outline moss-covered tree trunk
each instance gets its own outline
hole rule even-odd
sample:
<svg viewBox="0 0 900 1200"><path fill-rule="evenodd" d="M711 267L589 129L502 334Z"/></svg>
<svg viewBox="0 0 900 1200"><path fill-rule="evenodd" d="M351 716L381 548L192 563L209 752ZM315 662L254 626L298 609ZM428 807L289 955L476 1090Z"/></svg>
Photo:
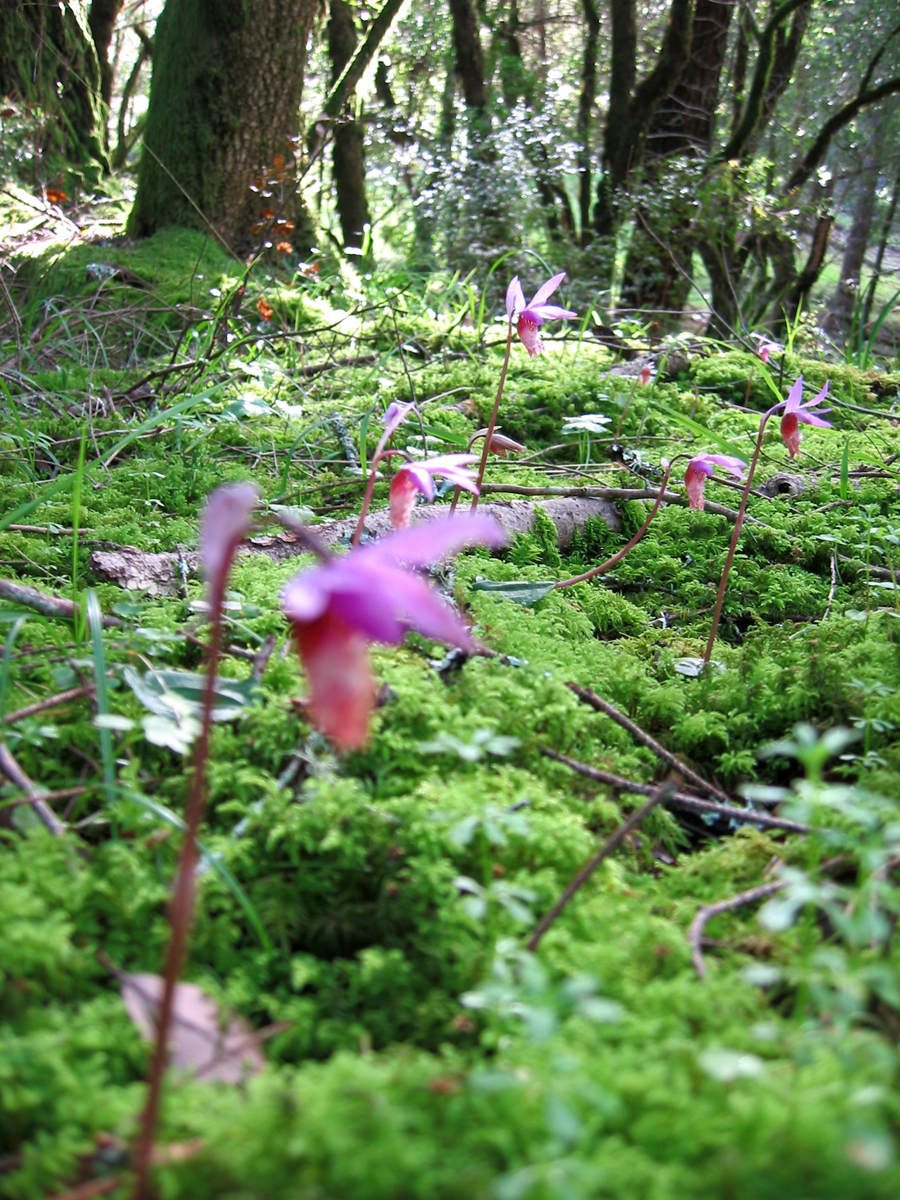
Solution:
<svg viewBox="0 0 900 1200"><path fill-rule="evenodd" d="M151 93L135 203L129 219L129 232L143 237L166 225L211 225L229 248L240 253L253 243L253 230L267 208L290 220L300 215L303 206L290 189L308 40L317 9L316 0L168 0L158 24L154 48ZM265 186L265 179L276 179L271 187Z"/></svg>
<svg viewBox="0 0 900 1200"><path fill-rule="evenodd" d="M38 147L43 160L40 182L54 181L69 168L93 183L108 166L104 150L104 121L99 60L88 23L87 0L58 0L54 3L26 0L20 3L3 0L0 4L0 95L45 115Z"/></svg>

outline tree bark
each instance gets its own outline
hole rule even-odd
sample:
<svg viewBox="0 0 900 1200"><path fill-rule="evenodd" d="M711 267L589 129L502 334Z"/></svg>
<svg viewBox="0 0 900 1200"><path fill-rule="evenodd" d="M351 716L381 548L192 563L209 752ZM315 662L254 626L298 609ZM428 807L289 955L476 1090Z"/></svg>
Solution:
<svg viewBox="0 0 900 1200"><path fill-rule="evenodd" d="M688 61L675 86L657 107L647 133L645 159L653 160L676 154L708 154L712 143L713 125L718 98L721 71L724 64L730 26L736 0L696 0Z"/></svg>
<svg viewBox="0 0 900 1200"><path fill-rule="evenodd" d="M101 76L101 97L108 110L111 101L114 71L113 66L109 59L109 50L118 16L124 4L124 0L92 0L88 17L89 25L98 57Z"/></svg>
<svg viewBox="0 0 900 1200"><path fill-rule="evenodd" d="M253 245L253 228L267 208L288 219L302 217L302 206L291 181L308 40L316 12L316 0L230 0L168 0L157 26L150 101L135 203L128 222L129 233L143 237L166 225L210 226L233 252L241 252Z"/></svg>
<svg viewBox="0 0 900 1200"><path fill-rule="evenodd" d="M579 147L578 151L579 201L582 248L587 245L591 237L592 174L591 170L592 152L591 138L594 106L596 98L597 53L601 26L599 8L596 0L581 0L586 29L582 74L582 86L579 102L577 127Z"/></svg>
<svg viewBox="0 0 900 1200"><path fill-rule="evenodd" d="M344 248L359 250L363 245L370 218L365 189L364 131L360 122L347 112L339 121L334 131L333 156L333 174ZM332 84L337 81L354 55L357 41L357 35L350 6L343 0L331 0L328 28L328 47L332 65Z"/></svg>
<svg viewBox="0 0 900 1200"><path fill-rule="evenodd" d="M467 108L478 114L484 113L487 107L488 99L484 73L484 55L480 36L478 15L471 0L449 0L452 22L457 74Z"/></svg>
<svg viewBox="0 0 900 1200"><path fill-rule="evenodd" d="M830 302L830 309L823 324L827 332L846 335L849 331L855 309L861 298L861 275L875 211L877 189L879 177L879 164L874 153L866 153L862 171L857 181L851 227L847 237L839 282Z"/></svg>
<svg viewBox="0 0 900 1200"><path fill-rule="evenodd" d="M0 3L0 94L47 115L40 132L38 149L44 160L42 174L70 169L93 184L109 167L105 152L104 117L101 96L100 64L88 24L86 0L63 0L50 4L35 0L13 3Z"/></svg>
<svg viewBox="0 0 900 1200"><path fill-rule="evenodd" d="M652 310L661 314L659 324L675 324L679 319L690 289L693 252L697 243L695 191L690 180L678 187L677 165L664 160L705 158L710 151L721 75L736 0L696 0L687 61L675 85L654 110L647 130L641 191L656 196L664 189L669 195L662 210L659 205L642 205L624 269L623 303L631 308ZM726 259L722 253L713 254L718 276L726 269Z"/></svg>
<svg viewBox="0 0 900 1200"><path fill-rule="evenodd" d="M866 293L863 317L863 325L868 324L871 314L876 290L881 277L884 259L894 220L900 199L900 163L896 172L890 201L882 224L881 233L872 274Z"/></svg>

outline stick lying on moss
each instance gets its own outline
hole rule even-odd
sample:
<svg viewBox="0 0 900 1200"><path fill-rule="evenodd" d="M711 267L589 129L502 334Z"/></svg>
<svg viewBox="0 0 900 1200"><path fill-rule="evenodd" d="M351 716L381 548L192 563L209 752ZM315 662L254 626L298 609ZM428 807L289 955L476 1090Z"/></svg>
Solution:
<svg viewBox="0 0 900 1200"><path fill-rule="evenodd" d="M781 829L786 831L805 834L811 832L811 827L805 824L732 805L703 800L688 793L676 791L666 798L665 803L690 810L722 816L744 823L756 825L762 828ZM638 783L580 762L548 748L541 748L541 754L568 767L586 777L628 793L650 795L654 793L658 785Z"/></svg>

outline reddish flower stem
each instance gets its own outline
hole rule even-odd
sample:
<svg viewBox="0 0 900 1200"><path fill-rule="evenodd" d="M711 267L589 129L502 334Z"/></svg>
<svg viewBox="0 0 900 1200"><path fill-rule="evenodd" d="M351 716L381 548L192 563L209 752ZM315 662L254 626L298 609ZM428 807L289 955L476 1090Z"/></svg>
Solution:
<svg viewBox="0 0 900 1200"><path fill-rule="evenodd" d="M372 463L359 517L353 536L351 545L355 548L359 545L364 527L364 522L370 506L376 480L377 468L382 460L398 453L401 457L408 458L402 451L385 449L386 442L393 433L386 431L378 443L372 459Z"/></svg>
<svg viewBox="0 0 900 1200"><path fill-rule="evenodd" d="M194 907L198 832L203 820L206 799L205 772L215 694L216 673L222 638L222 613L228 570L224 569L219 579L211 582L210 606L214 625L208 655L201 730L194 754L194 773L185 815L187 828L169 912L171 935L164 970L164 988L157 1020L157 1031L146 1103L142 1117L134 1161L136 1180L133 1200L147 1200L149 1193L149 1171L164 1079L169 1054L168 1039L173 1014L175 991L183 966Z"/></svg>
<svg viewBox="0 0 900 1200"><path fill-rule="evenodd" d="M483 447L476 480L476 486L479 492L485 474L486 466L506 379L510 358L513 333L513 319L511 315L508 324L508 333L504 360L499 382L497 394L487 430L485 434ZM470 512L476 512L479 496L477 491L471 503ZM458 499L455 493L454 502Z"/></svg>
<svg viewBox="0 0 900 1200"><path fill-rule="evenodd" d="M708 664L711 658L721 614L725 592L731 568L744 521L748 501L754 475L761 449L762 439L766 424L775 411L783 407L782 401L764 413L761 419L753 456L749 468L723 571L718 590L713 615L712 625L703 657L704 663Z"/></svg>
<svg viewBox="0 0 900 1200"><path fill-rule="evenodd" d="M632 549L643 536L658 510L664 498L671 470L671 462L665 472L663 481L652 508L646 519L639 529L629 542L614 555L603 563L582 574L559 582L554 586L558 589L571 586L597 576L612 568Z"/></svg>

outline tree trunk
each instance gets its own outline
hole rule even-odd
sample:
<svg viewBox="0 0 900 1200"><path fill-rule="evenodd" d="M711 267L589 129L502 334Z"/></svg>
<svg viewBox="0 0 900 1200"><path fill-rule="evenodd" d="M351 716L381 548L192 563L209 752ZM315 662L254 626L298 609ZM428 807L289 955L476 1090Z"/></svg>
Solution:
<svg viewBox="0 0 900 1200"><path fill-rule="evenodd" d="M696 0L687 62L672 90L659 102L648 125L644 155L645 170L642 179L642 192L656 196L666 189L666 204L643 204L624 268L623 304L636 309L648 309L667 314L660 324L676 325L686 301L692 277L692 258L698 237L693 223L697 213L695 188L689 175L682 187L678 186L678 165L666 160L704 158L710 152L721 71L724 63L735 0ZM719 273L727 268L724 255L710 252Z"/></svg>
<svg viewBox="0 0 900 1200"><path fill-rule="evenodd" d="M480 36L478 15L471 0L449 0L456 60L456 73L461 84L466 107L481 115L486 110L488 101L484 72L484 56Z"/></svg>
<svg viewBox="0 0 900 1200"><path fill-rule="evenodd" d="M333 155L333 171L338 211L345 249L361 250L370 221L365 186L364 132L362 124L349 113L340 118L334 132ZM353 56L357 41L357 35L350 6L343 0L331 0L328 28L328 48L332 66L332 85L338 79Z"/></svg>
<svg viewBox="0 0 900 1200"><path fill-rule="evenodd" d="M101 96L100 64L88 24L86 0L60 0L51 4L30 0L15 4L5 0L0 6L0 94L45 114L38 147L45 163L36 164L45 182L69 168L92 184L109 168L104 149L104 117Z"/></svg>
<svg viewBox="0 0 900 1200"><path fill-rule="evenodd" d="M586 26L586 32L582 73L582 89L580 94L577 126L579 146L578 155L580 224L581 228L581 245L586 247L591 237L592 175L591 171L592 151L591 138L593 110L596 96L597 55L601 23L597 0L582 0L582 8Z"/></svg>
<svg viewBox="0 0 900 1200"><path fill-rule="evenodd" d="M674 154L707 155L711 147L714 117L718 100L721 70L724 64L730 25L736 0L696 0L688 61L675 86L657 107L649 126L646 139L645 160L660 159Z"/></svg>
<svg viewBox="0 0 900 1200"><path fill-rule="evenodd" d="M168 0L156 28L150 101L135 203L128 222L129 233L143 237L169 224L211 227L233 252L242 252L254 244L254 228L268 209L287 219L300 218L303 210L292 179L308 38L318 5L312 0L198 0Z"/></svg>
<svg viewBox="0 0 900 1200"><path fill-rule="evenodd" d="M111 101L114 71L113 66L109 59L109 50L118 16L124 4L124 0L92 0L88 17L89 25L96 49L101 73L101 97L108 110Z"/></svg>
<svg viewBox="0 0 900 1200"><path fill-rule="evenodd" d="M874 216L879 175L878 161L873 153L865 156L861 174L857 181L851 227L847 237L839 282L830 303L830 309L822 325L828 333L846 335L849 331L853 316L861 297L861 275Z"/></svg>
<svg viewBox="0 0 900 1200"><path fill-rule="evenodd" d="M867 325L870 319L875 293L882 274L883 263L894 220L900 199L900 165L898 165L890 201L882 225L881 233L872 274L866 294L863 316L863 324Z"/></svg>

